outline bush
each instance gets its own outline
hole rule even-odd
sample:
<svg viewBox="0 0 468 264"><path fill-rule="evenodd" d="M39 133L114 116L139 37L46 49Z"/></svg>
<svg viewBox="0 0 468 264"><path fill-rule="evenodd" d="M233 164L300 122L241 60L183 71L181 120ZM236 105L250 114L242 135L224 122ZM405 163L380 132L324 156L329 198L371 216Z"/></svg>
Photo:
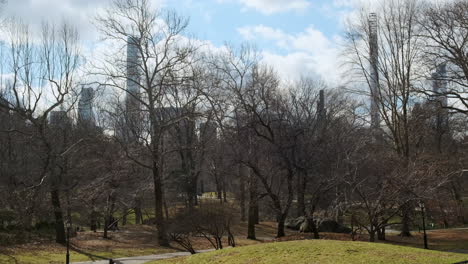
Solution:
<svg viewBox="0 0 468 264"><path fill-rule="evenodd" d="M222 239L226 234L228 237L228 244L231 246L235 246L235 240L231 230L231 226L238 221L234 208L226 203L211 202L202 205L198 208L190 209L183 209L179 211L171 221L168 233L170 238L192 254L196 253L193 247L193 243L192 238L198 236L203 237L208 240L215 249L223 249Z"/></svg>

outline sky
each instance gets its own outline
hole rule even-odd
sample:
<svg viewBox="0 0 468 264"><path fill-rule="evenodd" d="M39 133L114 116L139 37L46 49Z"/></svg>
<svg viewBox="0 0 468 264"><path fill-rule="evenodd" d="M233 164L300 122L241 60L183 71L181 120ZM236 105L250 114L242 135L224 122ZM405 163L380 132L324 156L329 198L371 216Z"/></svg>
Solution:
<svg viewBox="0 0 468 264"><path fill-rule="evenodd" d="M253 45L262 53L263 61L274 67L284 80L294 80L303 76L308 77L318 77L333 85L339 85L343 77L340 68L340 43L343 33L344 21L359 9L361 4L367 4L376 1L370 0L151 0L154 6L172 10L190 19L188 31L193 38L205 41L215 46L221 46L225 43L236 45L247 42ZM38 27L44 19L55 21L65 20L76 25L80 30L81 37L85 46L90 47L100 38L91 21L95 14L110 4L111 0L6 0L7 2L1 11L3 16L14 16Z"/></svg>

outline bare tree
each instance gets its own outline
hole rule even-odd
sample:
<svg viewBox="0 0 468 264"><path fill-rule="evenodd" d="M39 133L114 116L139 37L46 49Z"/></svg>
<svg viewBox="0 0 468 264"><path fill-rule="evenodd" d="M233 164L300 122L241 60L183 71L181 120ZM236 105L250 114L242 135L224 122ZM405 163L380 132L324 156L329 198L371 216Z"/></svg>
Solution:
<svg viewBox="0 0 468 264"><path fill-rule="evenodd" d="M238 105L248 117L246 125L252 133L252 139L249 143L251 148L256 150L250 153L247 159L243 161L252 171L265 191L265 195L271 199L271 203L276 215L276 219L278 223L277 236L281 237L285 235L284 230L284 223L292 203L294 194L293 181L295 174L295 170L291 148L294 143L294 129L288 121L286 107L286 102L280 93L279 86L279 80L273 71L269 68L256 66L252 70L252 76L248 86L244 88L233 90Z"/></svg>
<svg viewBox="0 0 468 264"><path fill-rule="evenodd" d="M424 10L423 14L419 20L419 25L423 30L420 34L425 41L426 46L423 50L423 57L425 61L425 65L429 73L428 79L437 82L448 84L446 89L436 91L422 88L422 92L426 94L437 97L444 96L450 99L450 104L441 106L457 112L468 114L468 102L467 91L468 85L468 58L467 54L468 46L468 23L466 20L468 13L468 2L465 0L457 0L444 3L439 3L429 4ZM446 71L442 74L433 74L441 65Z"/></svg>
<svg viewBox="0 0 468 264"><path fill-rule="evenodd" d="M245 121L249 122L250 118L248 113L240 105L236 96L237 92L246 90L249 85L252 78L252 72L258 63L259 57L258 52L251 46L245 44L236 49L231 46L227 46L227 53L215 54L207 61L212 77L211 83L213 88L205 95L214 114L214 120L220 129L221 137L225 139L234 138L242 140L248 139L246 143L250 142L251 132L243 129L246 125ZM242 163L242 157L245 150L249 153L253 152L252 146L246 145L239 147L236 146L239 141L231 140L225 142L230 142L233 150L233 154L238 164L238 173L240 184L240 194L241 218L245 218L245 191L246 184L249 195L248 218L248 231L247 237L250 239L255 239L255 225L257 221L258 207L258 200L256 178Z"/></svg>
<svg viewBox="0 0 468 264"><path fill-rule="evenodd" d="M350 54L351 64L357 68L360 76L364 78L370 87L375 78L369 69L376 66L372 62L376 55L371 52L373 35L373 30L377 30L378 60L377 70L378 76L378 87L377 92L373 92L372 97L376 102L385 127L380 133L385 133L386 138L390 140L392 148L400 156L404 167L408 165L412 152L410 141L409 119L415 95L415 86L420 77L419 71L421 65L419 59L422 48L421 29L417 23L420 7L419 1L413 0L406 0L402 1L392 0L390 1L383 1L377 14L378 18L374 25L370 25L370 21L365 13L361 14L359 22L351 26L347 34L348 43L347 50ZM410 235L409 227L410 221L409 215L412 209L410 203L404 209L402 235L406 236Z"/></svg>
<svg viewBox="0 0 468 264"><path fill-rule="evenodd" d="M139 122L137 126L127 123L127 127L137 127L140 133L133 133L136 145L138 155L133 155L129 148L125 148L128 157L139 165L152 171L153 180L156 222L160 245L168 246L163 215L164 193L164 186L162 168L164 153L162 146L166 132L182 120L187 119L187 114L173 115L174 109L173 105L180 93L171 93L171 90L181 86L192 74L190 66L195 48L184 40L181 34L186 29L188 21L172 12L165 12L154 9L148 0L116 0L108 10L103 15L96 18L98 28L106 39L119 42L137 57L130 61L115 56L105 59L102 67L98 67L97 74L105 78L107 86L125 92L128 99L137 115L132 122ZM194 98L190 97L183 101L184 106L189 106Z"/></svg>
<svg viewBox="0 0 468 264"><path fill-rule="evenodd" d="M25 122L29 123L33 129L28 132L38 144L37 152L42 158L41 168L32 179L24 188L31 189L40 188L45 182L50 184L51 203L54 211L56 226L56 242L65 243L65 236L63 220L62 207L60 200L60 182L64 172L63 162L69 152L78 142L72 142L65 144L54 144L55 140L50 134L49 119L54 119L63 124L67 122L67 113L74 102L72 95L77 83L75 79L78 66L80 65L80 55L77 30L65 23L57 27L44 22L40 36L36 36L30 32L29 26L19 21L11 20L8 27L9 39L4 48L7 62L5 71L11 73L11 77L4 81L5 85L2 89L8 97L2 99L5 103L0 106L8 111L12 111ZM59 107L62 111L56 111Z"/></svg>

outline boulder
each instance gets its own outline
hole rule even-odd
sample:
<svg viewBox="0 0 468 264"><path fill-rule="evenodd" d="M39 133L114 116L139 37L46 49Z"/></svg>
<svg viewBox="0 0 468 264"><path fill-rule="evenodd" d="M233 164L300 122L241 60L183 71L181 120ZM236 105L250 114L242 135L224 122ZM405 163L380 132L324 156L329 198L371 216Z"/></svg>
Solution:
<svg viewBox="0 0 468 264"><path fill-rule="evenodd" d="M351 233L351 229L342 225L335 221L330 219L323 219L315 220L318 227L319 232L342 233ZM312 219L303 216L297 218L289 219L285 222L285 226L290 229L306 233L312 232L312 227L311 223Z"/></svg>
<svg viewBox="0 0 468 264"><path fill-rule="evenodd" d="M313 232L312 225L312 219L306 218L305 221L303 221L300 227L299 231L302 233L309 233Z"/></svg>
<svg viewBox="0 0 468 264"><path fill-rule="evenodd" d="M302 224L306 219L306 217L304 216L300 216L302 217L294 218L286 220L285 225L287 228L298 231L300 228Z"/></svg>

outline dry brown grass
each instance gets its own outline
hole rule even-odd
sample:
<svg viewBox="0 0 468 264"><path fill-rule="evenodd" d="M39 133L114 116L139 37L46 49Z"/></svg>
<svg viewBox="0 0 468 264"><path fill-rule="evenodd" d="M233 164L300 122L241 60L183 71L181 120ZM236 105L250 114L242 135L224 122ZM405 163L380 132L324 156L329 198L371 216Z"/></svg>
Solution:
<svg viewBox="0 0 468 264"><path fill-rule="evenodd" d="M110 239L106 239L102 238L102 232L80 232L77 237L71 240L75 256L79 252L88 253L95 256L101 256L105 257L109 256L116 257L154 254L182 250L177 244L172 243L170 248L166 248L157 246L157 232L155 227L142 225L138 226L132 225L126 225L121 231L113 232L109 232ZM253 241L246 239L247 223L241 223L232 228L236 238L236 242L238 246L243 246L278 241L304 240L313 238L313 234L304 234L294 231L286 229L286 237L278 239L274 239L276 232L276 223L272 222L263 222L256 226L256 233L258 240ZM443 250L452 250L456 251L463 250L468 250L468 229L449 229L445 230L436 230L428 232L429 242L430 249ZM0 255L14 256L31 255L63 255L65 248L49 240L38 239L29 243L7 247L0 249ZM423 247L422 233L413 232L413 237L407 238L400 237L396 234L387 234L387 239L384 243L415 247ZM321 239L326 240L334 240L351 241L350 234L320 233ZM194 239L195 250L211 248L213 246L204 238L198 237ZM368 241L368 236L364 234L357 239L360 241ZM222 243L226 246L228 245L226 238Z"/></svg>
<svg viewBox="0 0 468 264"><path fill-rule="evenodd" d="M447 251L448 250L456 251L459 250L468 250L468 229L446 229L444 230L436 230L428 231L428 241L430 249ZM410 246L417 247L423 247L423 234L418 232L413 232L413 237L401 237L396 234L388 235L387 238L388 242L394 244Z"/></svg>
<svg viewBox="0 0 468 264"><path fill-rule="evenodd" d="M449 251L468 252L468 229L447 229L445 230L436 230L428 231L428 238L429 248L434 250ZM386 241L376 241L380 243L386 243L404 246L423 248L423 234L418 232L413 232L411 237L402 237L395 233L386 234ZM325 233L320 233L320 238L326 240L331 240L352 241L350 234ZM276 240L277 241L287 241L298 240L313 239L313 234L307 234L295 233ZM367 234L362 234L357 237L356 241L368 241L369 238Z"/></svg>

